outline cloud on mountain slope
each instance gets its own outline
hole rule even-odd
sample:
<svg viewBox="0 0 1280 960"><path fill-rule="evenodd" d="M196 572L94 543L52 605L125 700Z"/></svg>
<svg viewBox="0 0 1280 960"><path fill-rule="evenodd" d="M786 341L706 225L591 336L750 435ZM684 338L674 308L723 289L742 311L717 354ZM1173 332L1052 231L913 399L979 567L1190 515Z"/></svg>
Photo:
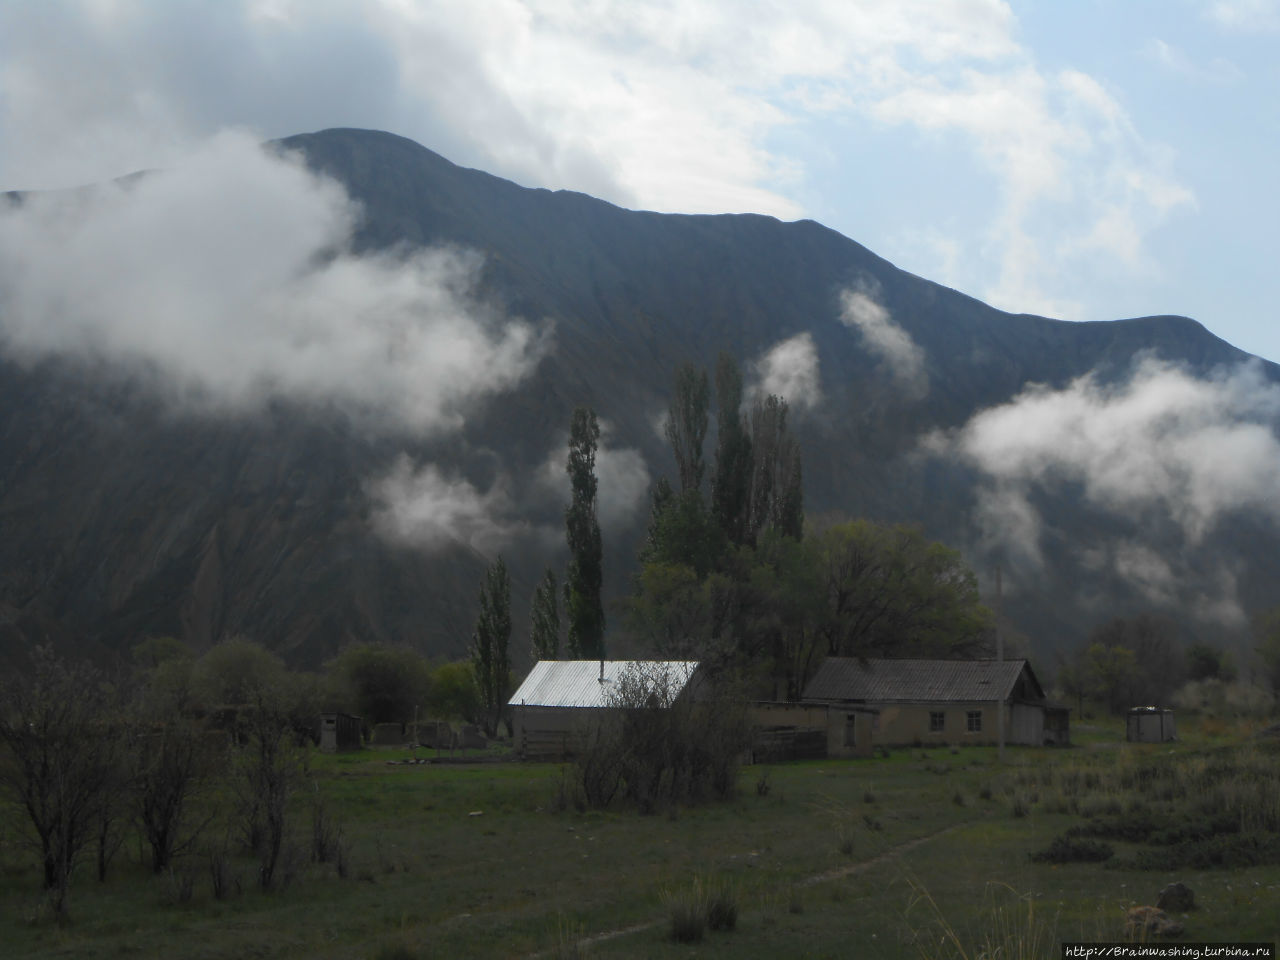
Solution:
<svg viewBox="0 0 1280 960"><path fill-rule="evenodd" d="M773 394L783 397L793 410L812 409L820 404L822 397L820 381L820 366L816 348L811 333L804 332L778 342L766 350L751 364L751 378L745 390L747 400Z"/></svg>
<svg viewBox="0 0 1280 960"><path fill-rule="evenodd" d="M929 387L924 352L905 329L895 323L889 311L879 301L871 288L853 288L841 291L840 298L841 306L840 319L845 326L858 331L867 349L882 360L892 376L909 397L918 399L927 395Z"/></svg>
<svg viewBox="0 0 1280 960"><path fill-rule="evenodd" d="M171 168L95 188L0 200L0 350L23 362L54 356L102 364L122 374L147 379L165 398L184 407L228 413L253 412L271 397L334 406L360 416L373 425L428 434L460 428L468 405L514 386L532 370L549 345L546 330L509 318L483 300L477 289L482 259L464 251L445 249L354 255L348 245L361 213L338 184L307 172L299 159L265 150L245 133L223 133Z"/></svg>
<svg viewBox="0 0 1280 960"><path fill-rule="evenodd" d="M1036 492L1071 485L1089 506L1159 529L1171 524L1183 546L1175 557L1129 540L1081 551L1086 566L1111 568L1152 602L1166 602L1184 590L1193 576L1179 554L1194 551L1226 517L1240 510L1274 521L1280 520L1280 386L1269 380L1258 362L1220 370L1206 380L1153 358L1139 361L1126 383L1106 383L1094 374L1077 379L1060 391L1033 384L1008 403L983 410L954 432L930 436L925 448L966 462L984 474L975 516L986 545L1022 563L1041 564L1044 524L1033 502ZM1242 617L1234 597L1234 578L1218 577L1218 594L1199 599L1207 615L1237 621Z"/></svg>

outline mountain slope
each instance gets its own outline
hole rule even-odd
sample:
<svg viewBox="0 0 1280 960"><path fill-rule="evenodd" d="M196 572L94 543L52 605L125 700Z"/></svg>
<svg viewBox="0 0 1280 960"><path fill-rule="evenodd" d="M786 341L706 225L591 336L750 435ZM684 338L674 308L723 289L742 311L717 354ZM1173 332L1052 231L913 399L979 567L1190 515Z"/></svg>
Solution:
<svg viewBox="0 0 1280 960"><path fill-rule="evenodd" d="M279 402L260 418L166 415L142 388L86 376L81 366L0 364L0 642L16 645L47 634L110 652L147 633L175 633L203 646L231 633L255 636L300 663L317 664L348 639L385 639L456 657L466 648L485 551L458 540L424 552L386 543L372 529L369 482L402 455L446 467L482 487L500 476L514 478L515 500L538 530L554 530L561 519L553 498L523 495L562 439L573 406L590 403L609 425L608 443L638 450L652 476L672 468L653 423L665 408L672 370L687 359L710 367L725 348L748 364L784 338L808 332L820 358L822 401L794 418L804 447L807 508L921 524L929 534L968 550L981 539L973 517L979 478L969 465L917 456L921 438L933 430L955 428L1035 382L1061 388L1083 375L1123 379L1139 355L1159 357L1202 375L1249 358L1187 318L1158 317L1082 325L1006 313L898 269L856 243L808 220L790 224L755 215L686 216L627 211L581 194L528 189L452 163L405 139L371 131L331 130L279 142L343 186L364 209L355 247L367 251L447 244L483 253L482 289L504 312L551 324L553 348L519 387L470 411L461 434L432 438L373 432L332 411ZM1010 574L1009 616L1044 650L1074 641L1094 620L1144 603L1132 587L1081 567L1068 535L1090 541L1147 536L1161 550L1160 534L1083 504L1068 490L1047 492L1040 504L1049 526L1045 570ZM840 316L842 290L868 289L922 351L928 391L905 390ZM1218 556L1233 565L1246 606L1260 604L1279 573L1276 531L1241 520L1210 537L1199 565L1208 577ZM529 535L503 547L513 571L518 631L528 596L545 563L563 564L562 550L546 535ZM610 593L625 593L643 517L642 508L605 531ZM1280 381L1280 370L1265 364L1264 377Z"/></svg>

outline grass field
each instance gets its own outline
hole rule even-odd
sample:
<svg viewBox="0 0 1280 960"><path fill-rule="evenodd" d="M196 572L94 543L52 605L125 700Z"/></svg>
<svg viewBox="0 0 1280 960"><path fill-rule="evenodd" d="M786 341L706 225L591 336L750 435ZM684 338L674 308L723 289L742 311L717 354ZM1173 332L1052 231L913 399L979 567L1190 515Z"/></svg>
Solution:
<svg viewBox="0 0 1280 960"><path fill-rule="evenodd" d="M388 765L401 751L311 757L309 784L342 828L347 855L343 878L334 865L309 863L307 797L299 796L292 882L271 894L254 887L252 857L232 859L240 893L215 900L207 854L191 854L170 874L153 877L127 843L103 885L85 863L73 880L67 924L48 919L19 810L7 809L0 827L0 955L7 957L299 957L370 958L486 957L847 957L977 956L998 947L1002 956L1057 956L1062 939L1118 939L1127 907L1153 903L1163 885L1181 879L1194 890L1200 907L1182 919L1188 940L1276 940L1280 926L1280 865L1139 870L1124 866L1148 844L1111 838L1120 868L1096 862L1036 863L1029 856L1072 828L1142 816L1171 819L1206 815L1204 789L1188 798L1175 786L1216 771L1219 805L1274 803L1280 819L1280 751L1251 741L1239 728L1183 729L1183 742L1159 745L1125 745L1117 723L1078 730L1079 746L1060 750L1007 749L1003 765L991 748L896 750L887 757L743 768L738 796L727 803L645 816L623 809L601 813L559 809L560 767L511 763ZM712 890L736 907L736 927L685 945L670 937L673 909ZM1265 840L1269 821L1241 809L1242 822ZM1256 782L1248 794L1229 788L1234 770Z"/></svg>

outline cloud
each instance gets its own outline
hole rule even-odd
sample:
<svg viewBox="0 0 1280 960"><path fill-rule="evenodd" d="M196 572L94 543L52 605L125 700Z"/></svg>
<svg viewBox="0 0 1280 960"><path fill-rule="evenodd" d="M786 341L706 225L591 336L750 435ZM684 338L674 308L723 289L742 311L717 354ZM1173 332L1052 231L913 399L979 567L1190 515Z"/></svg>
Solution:
<svg viewBox="0 0 1280 960"><path fill-rule="evenodd" d="M564 3L557 0L500 0L478 5L432 0L234 0L199 4L66 0L60 3L0 4L0 184L25 187L93 181L142 167L169 166L176 146L236 124L273 137L338 124L379 127L406 134L463 163L537 186L583 190L625 206L694 213L750 211L791 219L804 215L807 169L788 136L809 126L840 124L871 138L883 126L908 129L925 144L947 134L995 180L988 222L942 238L967 252L955 265L955 282L1007 309L1078 317L1079 273L1154 271L1145 240L1169 215L1195 201L1174 175L1171 154L1144 139L1100 83L1078 71L1050 71L1019 41L1017 18L1004 0L875 0L753 5L749 14L730 0ZM1267 3L1221 3L1212 7L1219 22L1268 19ZM936 232L935 217L903 230Z"/></svg>
<svg viewBox="0 0 1280 960"><path fill-rule="evenodd" d="M401 456L385 474L367 484L367 493L372 505L372 525L386 540L429 551L438 550L459 542L488 557L517 537L535 532L528 522L518 519L506 479L499 479L484 493L465 479L447 475L433 463L415 467L407 456Z"/></svg>
<svg viewBox="0 0 1280 960"><path fill-rule="evenodd" d="M982 411L954 433L932 436L926 443L933 452L961 459L980 470L987 482L980 494L976 517L988 547L1000 547L1025 562L1040 562L1043 522L1032 502L1035 492L1070 485L1077 487L1087 505L1133 520L1171 521L1188 549L1197 548L1224 518L1239 510L1280 521L1280 442L1274 426L1280 417L1280 386L1268 379L1258 362L1221 370L1206 380L1154 359L1140 361L1127 382L1112 385L1090 374L1059 390L1033 385L1006 404ZM1126 543L1111 546L1106 561L1151 600L1173 597L1189 576L1146 546ZM1219 620L1232 605L1205 599L1206 609L1217 602Z"/></svg>
<svg viewBox="0 0 1280 960"><path fill-rule="evenodd" d="M924 352L913 340L908 332L894 322L888 309L881 305L869 289L847 289L840 293L841 306L840 319L845 326L859 331L867 348L884 361L891 373L910 397L919 398L928 394L928 384Z"/></svg>
<svg viewBox="0 0 1280 960"><path fill-rule="evenodd" d="M0 349L23 361L55 356L109 364L119 371L150 378L169 399L199 408L232 413L254 410L272 396L337 406L389 426L426 433L457 429L469 404L514 386L532 370L548 346L546 333L484 304L476 289L481 259L451 248L355 255L348 247L360 213L338 184L309 173L299 159L262 149L248 134L227 132L210 140L171 169L86 190L29 195L19 203L0 200Z"/></svg>
<svg viewBox="0 0 1280 960"><path fill-rule="evenodd" d="M1142 56L1172 73L1197 82L1220 84L1237 82L1245 78L1240 68L1230 61L1220 58L1215 58L1206 64L1197 63L1181 50L1159 38L1152 38L1142 48Z"/></svg>
<svg viewBox="0 0 1280 960"><path fill-rule="evenodd" d="M1206 7L1205 12L1209 19L1227 30L1250 33L1263 32L1274 32L1280 29L1280 4L1275 0L1212 0Z"/></svg>
<svg viewBox="0 0 1280 960"><path fill-rule="evenodd" d="M596 452L595 471L597 479L597 515L603 531L620 531L630 526L641 508L646 504L651 475L642 454L637 449L609 446L610 424L601 423L601 439ZM554 496L561 507L567 506L571 498L571 487L566 470L568 439L566 434L535 472L536 480L543 490Z"/></svg>
<svg viewBox="0 0 1280 960"><path fill-rule="evenodd" d="M804 332L777 343L763 353L753 364L754 381L747 390L748 398L773 394L783 397L793 410L815 408L821 401L819 363L816 348L810 333Z"/></svg>

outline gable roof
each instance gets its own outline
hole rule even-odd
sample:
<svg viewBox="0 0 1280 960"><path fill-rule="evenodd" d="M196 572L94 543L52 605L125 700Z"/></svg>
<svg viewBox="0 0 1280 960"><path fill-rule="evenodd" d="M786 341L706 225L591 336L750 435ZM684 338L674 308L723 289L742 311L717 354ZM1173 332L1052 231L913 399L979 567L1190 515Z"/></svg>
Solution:
<svg viewBox="0 0 1280 960"><path fill-rule="evenodd" d="M509 706L531 706L593 708L612 706L611 699L623 677L636 676L643 678L648 686L665 685L671 698L679 696L699 666L699 661L604 661L601 683L601 662L597 660L545 660L537 662L508 702Z"/></svg>
<svg viewBox="0 0 1280 960"><path fill-rule="evenodd" d="M1033 699L1044 700L1043 691L1026 660L956 660L874 659L827 657L803 691L803 699L875 702L977 702L1009 699L1025 670Z"/></svg>

